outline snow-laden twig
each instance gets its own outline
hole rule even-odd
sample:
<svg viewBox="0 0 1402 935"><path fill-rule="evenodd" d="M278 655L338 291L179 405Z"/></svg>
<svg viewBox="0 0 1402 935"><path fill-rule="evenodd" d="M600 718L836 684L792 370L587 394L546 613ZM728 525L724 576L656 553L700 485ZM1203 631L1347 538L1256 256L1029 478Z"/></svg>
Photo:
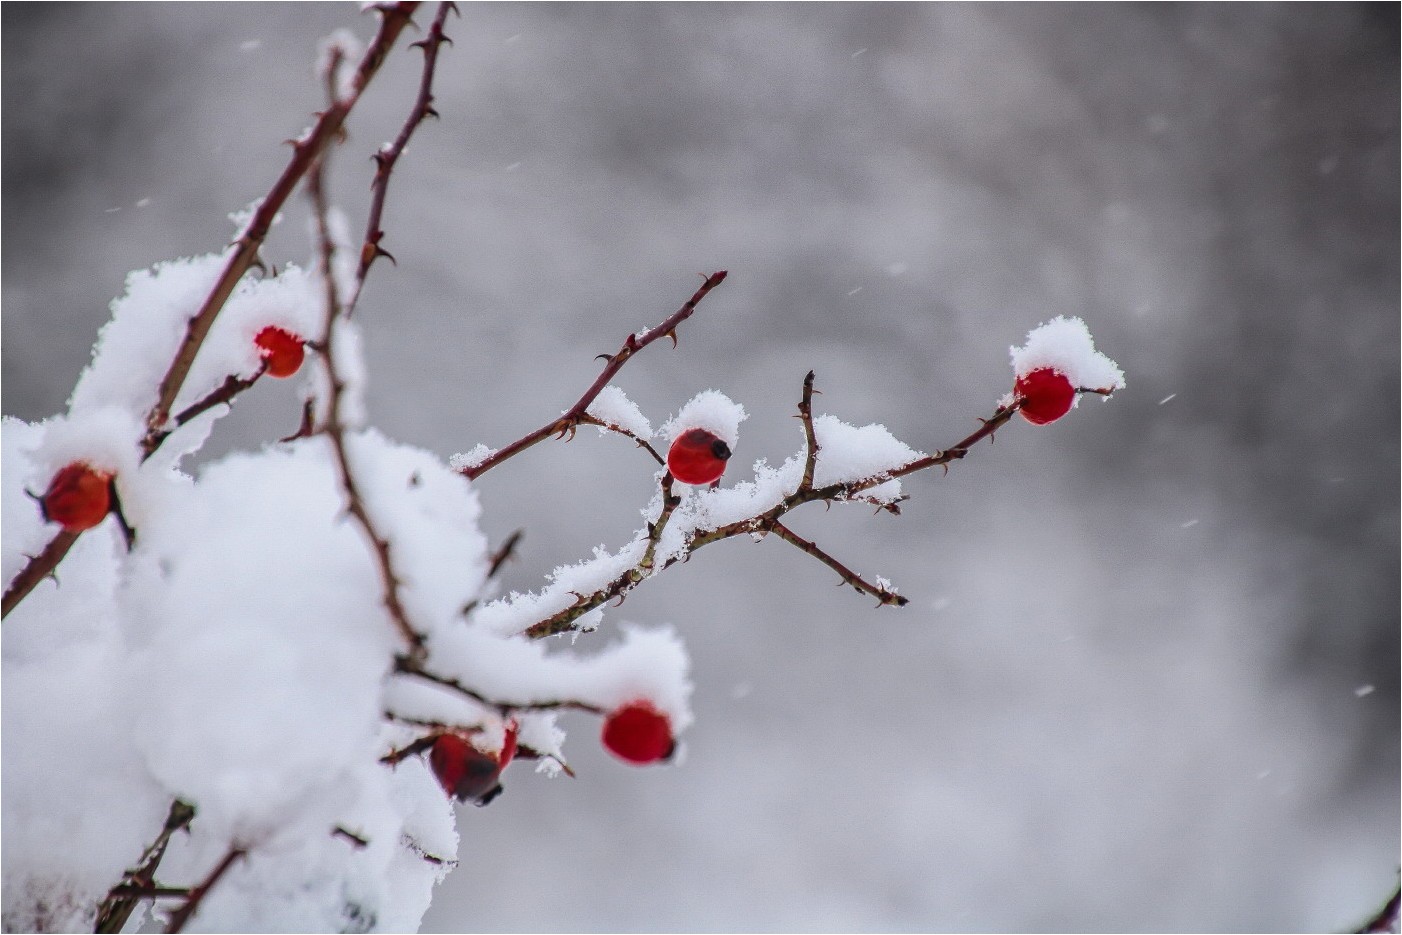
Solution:
<svg viewBox="0 0 1402 935"><path fill-rule="evenodd" d="M157 400L147 416L148 439L164 429L173 403L214 320L232 293L236 284L253 265L263 242L276 216L297 185L308 173L334 139L338 138L347 117L378 70L419 4L414 1L375 6L381 15L380 27L356 68L349 95L336 95L327 108L319 113L313 126L292 143L293 156L266 196L261 201L235 244L235 248L213 288L199 310L188 322L186 334L158 388Z"/></svg>
<svg viewBox="0 0 1402 935"><path fill-rule="evenodd" d="M817 501L830 503L863 499L861 494L906 475L961 459L979 441L991 437L1020 409L1020 399L999 407L990 418L981 421L980 428L943 451L898 463L867 477L815 486L819 444L811 413L812 373L805 379L799 414L804 424L806 450L800 455L803 473L792 485L792 489L771 505L762 502L746 517L711 526L702 519L687 517L696 524L681 531L682 547L670 552L659 562L654 554L667 518L677 506L664 495L657 519L638 535L648 543L641 559L588 593L575 592L575 602L522 628L526 636L537 639L574 630L576 621L592 610L616 598L622 598L642 581L689 557L696 550L708 544L744 534L759 535L774 532L835 570L858 590L876 597L882 605L899 606L908 601L886 587L869 583L812 543L780 525L781 518L797 507ZM886 500L873 500L882 506Z"/></svg>
<svg viewBox="0 0 1402 935"><path fill-rule="evenodd" d="M667 464L664 458L652 444L632 431L622 426L600 418L590 413L586 412L576 417L577 424L596 426L605 431L621 435L635 442L637 446L647 451L650 456L660 465Z"/></svg>
<svg viewBox="0 0 1402 935"><path fill-rule="evenodd" d="M492 454L477 464L464 467L461 472L470 479L475 479L506 460L551 436L563 436L577 429L590 404L632 356L663 336L677 340L676 328L693 314L700 301L726 278L728 272L721 270L706 277L701 287L680 308L661 323L641 334L629 334L619 351L607 358L603 371L585 393L564 414Z"/></svg>
<svg viewBox="0 0 1402 935"><path fill-rule="evenodd" d="M157 398L146 418L146 432L141 444L144 456L149 456L169 433L170 410L217 316L244 275L258 263L259 250L280 209L323 151L338 137L351 110L383 62L420 3L416 1L377 5L381 18L380 26L355 71L350 95L337 97L327 109L319 113L314 124L292 143L293 156L268 193L261 200L237 240L219 278L195 315L188 320L184 337L157 388ZM11 580L0 604L1 620L62 562L80 534L62 531Z"/></svg>
<svg viewBox="0 0 1402 935"><path fill-rule="evenodd" d="M423 70L416 100L396 138L375 153L376 171L371 185L372 195L363 243L360 254L352 293L345 303L346 315L352 314L357 304L368 273L375 260L382 256L395 263L393 256L380 245L384 235L381 223L390 180L395 165L418 126L429 116L439 117L433 106L432 86L440 46L444 43L452 44L452 40L444 34L444 26L448 13L457 11L455 4L447 0L439 3L436 14L425 38L410 45L422 49L424 54Z"/></svg>

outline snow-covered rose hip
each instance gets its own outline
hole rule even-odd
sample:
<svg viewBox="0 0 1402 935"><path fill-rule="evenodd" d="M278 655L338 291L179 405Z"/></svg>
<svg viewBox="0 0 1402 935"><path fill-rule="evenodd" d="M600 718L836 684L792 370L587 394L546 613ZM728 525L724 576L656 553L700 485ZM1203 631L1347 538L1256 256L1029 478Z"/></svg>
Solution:
<svg viewBox="0 0 1402 935"><path fill-rule="evenodd" d="M667 466L673 477L679 481L692 485L706 485L719 480L731 455L730 447L715 434L705 429L695 428L684 432L673 441L667 456Z"/></svg>
<svg viewBox="0 0 1402 935"><path fill-rule="evenodd" d="M304 359L304 343L299 337L284 329L274 326L269 326L262 329L255 338L255 343L258 347L260 355L266 362L267 373L273 377L282 378L290 377L298 371Z"/></svg>
<svg viewBox="0 0 1402 935"><path fill-rule="evenodd" d="M612 753L625 761L638 765L645 765L670 758L675 747L669 719L648 701L640 700L627 703L609 714L604 723L602 731L602 743Z"/></svg>
<svg viewBox="0 0 1402 935"><path fill-rule="evenodd" d="M496 756L479 750L464 738L454 734L443 734L436 739L430 753L430 764L441 785L449 795L461 801L471 801L480 806L490 803L503 790L498 778L515 755L517 745L516 728L513 724L508 726L501 751Z"/></svg>
<svg viewBox="0 0 1402 935"><path fill-rule="evenodd" d="M57 472L40 502L44 517L49 521L59 523L67 532L81 532L95 527L105 518L110 508L110 474L96 470L86 464L76 462L67 465Z"/></svg>
<svg viewBox="0 0 1402 935"><path fill-rule="evenodd" d="M1070 409L1075 397L1075 390L1067 376L1058 370L1044 366L1017 377L1014 390L1016 396L1022 399L1021 413L1029 422L1039 425L1050 423L1064 416Z"/></svg>

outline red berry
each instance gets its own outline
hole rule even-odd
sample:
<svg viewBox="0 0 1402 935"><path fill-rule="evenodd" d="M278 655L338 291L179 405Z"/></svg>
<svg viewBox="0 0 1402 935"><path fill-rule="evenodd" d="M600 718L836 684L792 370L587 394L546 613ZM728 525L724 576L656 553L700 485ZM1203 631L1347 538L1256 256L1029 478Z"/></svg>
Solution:
<svg viewBox="0 0 1402 935"><path fill-rule="evenodd" d="M649 702L641 700L628 703L612 712L605 720L602 731L602 742L609 751L627 762L643 765L667 759L672 755L675 746L668 718Z"/></svg>
<svg viewBox="0 0 1402 935"><path fill-rule="evenodd" d="M94 470L86 464L74 462L57 471L41 501L42 510L46 520L58 523L68 532L80 532L98 526L110 510L110 474Z"/></svg>
<svg viewBox="0 0 1402 935"><path fill-rule="evenodd" d="M1017 378L1013 392L1024 401L1019 411L1029 422L1039 425L1050 423L1065 415L1071 407L1075 397L1075 390L1067 377L1059 371L1049 367L1034 370Z"/></svg>
<svg viewBox="0 0 1402 935"><path fill-rule="evenodd" d="M273 377L282 378L290 377L298 371L304 359L304 343L299 337L279 327L270 326L262 329L255 338L255 343L260 350L260 355L266 362L267 373Z"/></svg>
<svg viewBox="0 0 1402 935"><path fill-rule="evenodd" d="M731 455L730 449L726 443L714 434L704 429L696 428L684 432L673 441L667 457L668 468L674 478L684 483L692 485L707 485L719 480Z"/></svg>
<svg viewBox="0 0 1402 935"><path fill-rule="evenodd" d="M436 738L430 753L430 764L445 792L461 801L472 801L479 805L485 805L501 793L500 774L516 753L516 727L512 723L507 729L502 751L496 756L480 751L465 739L455 734L443 734Z"/></svg>

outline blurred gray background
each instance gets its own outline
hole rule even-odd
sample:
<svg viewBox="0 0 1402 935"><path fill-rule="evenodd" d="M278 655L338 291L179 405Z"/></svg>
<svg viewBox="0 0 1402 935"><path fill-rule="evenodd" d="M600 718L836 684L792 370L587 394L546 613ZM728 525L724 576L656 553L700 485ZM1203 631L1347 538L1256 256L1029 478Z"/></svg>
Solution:
<svg viewBox="0 0 1402 935"><path fill-rule="evenodd" d="M714 269L732 273L680 335L632 360L618 381L656 425L699 389L719 388L749 408L730 480L798 448L794 408L804 372L817 370L818 408L932 451L966 435L1011 384L1006 348L1054 314L1081 315L1128 376L1128 391L1042 429L1018 421L945 475L911 478L903 517L809 507L792 524L862 572L890 577L913 603L882 610L781 541L719 543L638 591L608 620L675 624L693 651L698 721L675 768L629 769L598 752L593 719L568 718L576 780L549 780L513 766L502 799L461 813L463 863L438 892L427 930L780 930L1345 930L1371 913L1396 883L1399 842L1398 6L1394 5L463 5L435 85L442 120L422 127L394 178L384 227L398 265L376 267L357 315L368 332L372 419L391 436L448 454L515 439L572 403L626 334L661 321ZM344 25L368 39L374 23L350 4L3 5L3 411L32 420L61 410L127 270L222 247L233 231L224 215L265 193L321 97L311 68L319 38ZM527 531L504 584L532 589L553 566L626 541L650 492L651 462L625 442L588 432L526 453L479 482L491 536ZM399 51L355 112L335 167L333 197L362 225L374 147L396 133L418 80L420 55ZM298 424L294 387L259 385L218 428L208 454L259 445ZM266 251L278 263L310 256L300 196Z"/></svg>

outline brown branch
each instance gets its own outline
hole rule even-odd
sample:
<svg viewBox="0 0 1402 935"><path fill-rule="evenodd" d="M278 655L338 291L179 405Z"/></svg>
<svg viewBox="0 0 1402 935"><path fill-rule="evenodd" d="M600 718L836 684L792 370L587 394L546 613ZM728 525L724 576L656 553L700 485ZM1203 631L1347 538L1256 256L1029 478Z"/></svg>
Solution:
<svg viewBox="0 0 1402 935"><path fill-rule="evenodd" d="M234 845L209 875L200 883L190 889L189 896L172 914L164 931L168 933L179 933L198 910L204 898L236 861L246 856L246 850Z"/></svg>
<svg viewBox="0 0 1402 935"><path fill-rule="evenodd" d="M376 171L371 185L372 197L352 295L346 303L346 314L350 315L356 306L371 265L382 256L395 260L380 244L385 232L380 227L392 171L418 126L429 116L439 116L433 107L432 85L440 46L444 43L452 44L452 40L444 34L444 25L449 12L458 12L453 2L440 2L436 14L425 38L410 45L422 49L424 54L423 70L417 97L409 114L395 139L375 153Z"/></svg>
<svg viewBox="0 0 1402 935"><path fill-rule="evenodd" d="M805 433L806 445L805 467L799 490L811 490L813 482L819 446L816 437L812 414L812 397L815 372L810 370L804 379L802 393L798 409Z"/></svg>
<svg viewBox="0 0 1402 935"><path fill-rule="evenodd" d="M323 187L324 162L319 162L308 177L308 191L313 203L325 291L326 312L321 342L329 387L325 425L321 428L330 441L343 490L347 500L347 511L361 527L374 551L382 582L382 602L409 648L409 659L420 661L425 653L424 637L412 626L399 594L401 584L394 570L388 541L377 529L369 514L349 464L340 409L344 385L337 368L333 342L335 326L342 313L333 265L335 250L328 224L328 206Z"/></svg>
<svg viewBox="0 0 1402 935"><path fill-rule="evenodd" d="M80 533L63 530L56 534L39 554L31 558L11 582L0 600L0 620L5 617L44 579L54 574L55 569L78 539Z"/></svg>
<svg viewBox="0 0 1402 935"><path fill-rule="evenodd" d="M782 539L789 542L834 570L842 577L843 581L860 591L878 599L879 605L904 606L909 602L907 598L877 584L870 583L820 548L812 541L802 538L777 521L769 528Z"/></svg>
<svg viewBox="0 0 1402 935"><path fill-rule="evenodd" d="M349 842L357 849L363 849L369 846L369 840L349 830L342 826L338 825L333 828L331 832L333 836L341 837Z"/></svg>
<svg viewBox="0 0 1402 935"><path fill-rule="evenodd" d="M267 363L265 359L257 370L252 376L245 378L232 375L227 377L223 384L173 417L175 428L182 427L197 416L221 404L229 404L237 395L253 386L266 371ZM169 429L147 437L143 441L143 460L149 457L175 429Z"/></svg>
<svg viewBox="0 0 1402 935"><path fill-rule="evenodd" d="M506 541L490 556L489 567L486 578L490 579L495 578L504 563L510 559L524 534L523 530L518 529L509 535Z"/></svg>
<svg viewBox="0 0 1402 935"><path fill-rule="evenodd" d="M153 843L145 850L136 867L125 874L122 881L110 890L98 909L94 931L98 933L119 933L125 925L140 899L161 894L141 892L145 890L154 890L154 875L165 853L171 837L178 831L187 827L196 814L193 807L178 799L173 801L163 828Z"/></svg>
<svg viewBox="0 0 1402 935"><path fill-rule="evenodd" d="M629 430L601 419L587 412L577 417L576 424L583 425L593 425L610 432L624 436L634 441L638 447L645 449L659 465L665 466L666 462L662 455L647 441Z"/></svg>
<svg viewBox="0 0 1402 935"><path fill-rule="evenodd" d="M587 391L561 416L494 453L477 465L463 469L462 473L470 479L475 479L502 462L553 435L562 435L577 427L591 403L633 355L661 337L670 336L675 340L677 327L693 314L700 301L726 278L727 272L721 269L707 277L700 288L679 309L660 324L640 335L630 334L618 352L608 358L603 370Z"/></svg>

